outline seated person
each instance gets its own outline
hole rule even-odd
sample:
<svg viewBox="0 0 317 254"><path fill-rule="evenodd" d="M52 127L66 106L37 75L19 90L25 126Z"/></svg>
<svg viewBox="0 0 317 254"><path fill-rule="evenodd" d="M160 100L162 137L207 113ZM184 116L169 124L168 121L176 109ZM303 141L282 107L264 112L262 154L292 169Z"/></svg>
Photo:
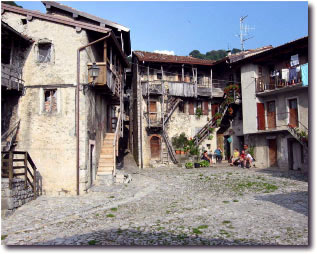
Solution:
<svg viewBox="0 0 317 254"><path fill-rule="evenodd" d="M245 158L246 154L245 156L245 152L246 151L242 150L240 155L239 162L241 167L244 168L244 164Z"/></svg>
<svg viewBox="0 0 317 254"><path fill-rule="evenodd" d="M253 159L250 153L247 153L245 157L244 163L244 167L248 167L247 168L251 167L253 160Z"/></svg>
<svg viewBox="0 0 317 254"><path fill-rule="evenodd" d="M235 165L236 166L239 164L240 154L237 148L235 148L234 151L233 156L232 156L230 165L233 166Z"/></svg>
<svg viewBox="0 0 317 254"><path fill-rule="evenodd" d="M222 151L220 147L219 147L213 152L215 153L216 161L220 163L222 160Z"/></svg>
<svg viewBox="0 0 317 254"><path fill-rule="evenodd" d="M203 154L201 159L204 160L208 161L211 165L212 164L212 160L208 155L206 149Z"/></svg>

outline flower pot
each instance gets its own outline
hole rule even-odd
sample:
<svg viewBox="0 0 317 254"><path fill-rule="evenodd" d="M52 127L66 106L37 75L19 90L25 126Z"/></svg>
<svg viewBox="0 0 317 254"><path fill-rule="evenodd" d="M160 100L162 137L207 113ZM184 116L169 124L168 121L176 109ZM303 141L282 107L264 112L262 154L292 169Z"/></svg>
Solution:
<svg viewBox="0 0 317 254"><path fill-rule="evenodd" d="M176 155L177 154L181 154L181 151L179 150L175 150Z"/></svg>
<svg viewBox="0 0 317 254"><path fill-rule="evenodd" d="M196 168L200 168L200 163L194 163L194 167Z"/></svg>
<svg viewBox="0 0 317 254"><path fill-rule="evenodd" d="M181 154L185 154L185 151L181 150Z"/></svg>

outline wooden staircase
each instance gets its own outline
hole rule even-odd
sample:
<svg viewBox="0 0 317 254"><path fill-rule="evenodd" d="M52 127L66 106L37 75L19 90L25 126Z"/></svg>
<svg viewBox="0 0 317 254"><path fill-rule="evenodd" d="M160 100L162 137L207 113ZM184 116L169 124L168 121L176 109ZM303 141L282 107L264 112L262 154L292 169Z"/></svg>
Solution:
<svg viewBox="0 0 317 254"><path fill-rule="evenodd" d="M164 126L166 124L170 117L173 113L180 102L182 102L182 99L174 97L170 97L172 98L169 98L167 105L167 112L165 113L164 120L164 124L163 122Z"/></svg>
<svg viewBox="0 0 317 254"><path fill-rule="evenodd" d="M207 123L194 137L193 139L198 146L208 135L209 133L209 128L213 128L216 127L217 120L215 117L211 117L213 118L209 121ZM221 114L221 117L217 119L219 119L222 120L229 106L224 100L219 107L218 112L219 113Z"/></svg>
<svg viewBox="0 0 317 254"><path fill-rule="evenodd" d="M302 145L304 149L308 150L308 142L305 142L302 138L296 131L294 127L290 125L286 126L288 127L288 130L291 135ZM308 130L305 126L305 128L308 133Z"/></svg>
<svg viewBox="0 0 317 254"><path fill-rule="evenodd" d="M114 149L113 145L116 133L106 133L101 150L98 167L97 176L100 175L111 175L114 173L115 167L115 160L116 152L115 154Z"/></svg>
<svg viewBox="0 0 317 254"><path fill-rule="evenodd" d="M177 161L176 157L175 152L169 139L166 132L165 131L164 129L162 134L164 135L162 135L165 141L167 149L169 153L171 159L175 164L179 162Z"/></svg>

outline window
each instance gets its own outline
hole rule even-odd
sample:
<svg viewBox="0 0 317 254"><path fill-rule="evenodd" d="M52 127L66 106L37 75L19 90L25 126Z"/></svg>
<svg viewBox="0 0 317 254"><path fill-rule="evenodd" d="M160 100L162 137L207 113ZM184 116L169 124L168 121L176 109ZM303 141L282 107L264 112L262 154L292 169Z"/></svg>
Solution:
<svg viewBox="0 0 317 254"><path fill-rule="evenodd" d="M159 73L157 73L157 78L158 80L162 80L162 73L157 72Z"/></svg>
<svg viewBox="0 0 317 254"><path fill-rule="evenodd" d="M46 89L48 90L44 90L44 112L49 113L56 113L57 111L57 89Z"/></svg>
<svg viewBox="0 0 317 254"><path fill-rule="evenodd" d="M180 102L179 105L179 113L185 113L185 107L184 102Z"/></svg>
<svg viewBox="0 0 317 254"><path fill-rule="evenodd" d="M46 63L51 62L51 43L41 43L39 44L38 45L38 62L42 63Z"/></svg>

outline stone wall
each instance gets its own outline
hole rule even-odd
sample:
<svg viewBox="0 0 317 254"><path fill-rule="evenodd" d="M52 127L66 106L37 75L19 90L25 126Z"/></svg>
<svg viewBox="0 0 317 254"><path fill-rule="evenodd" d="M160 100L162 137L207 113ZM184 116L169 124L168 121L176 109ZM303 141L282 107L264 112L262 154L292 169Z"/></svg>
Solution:
<svg viewBox="0 0 317 254"><path fill-rule="evenodd" d="M25 189L25 184L23 179L19 179L17 178L13 179L12 185L12 189L10 191L9 186L9 179L7 178L2 178L1 181L1 215L4 216L10 215L13 212L19 207L26 203L30 202L32 200L34 196L32 188L28 185L27 189Z"/></svg>
<svg viewBox="0 0 317 254"><path fill-rule="evenodd" d="M85 30L77 32L75 28L34 18L23 25L21 20L24 16L8 12L1 15L3 20L18 31L30 37L35 41L27 56L23 71L23 77L25 81L26 93L20 99L18 115L21 120L19 133L17 150L28 151L38 169L43 182L43 194L58 195L62 193L71 194L76 194L76 163L75 102L77 55L77 49L90 41ZM88 126L87 116L96 114L95 107L101 107L101 103L92 107L88 106L95 102L96 93L86 94L81 90L80 96L80 172L81 190L85 190L90 177L88 169L89 136L103 120L102 112L98 112L97 123L95 127ZM87 48L80 53L80 83L87 83L88 68L86 63L95 61L95 57L91 49ZM57 89L57 111L52 113L44 112L44 89ZM46 63L37 62L38 44L42 40L48 41L52 44L51 61ZM97 136L102 136L99 132Z"/></svg>

